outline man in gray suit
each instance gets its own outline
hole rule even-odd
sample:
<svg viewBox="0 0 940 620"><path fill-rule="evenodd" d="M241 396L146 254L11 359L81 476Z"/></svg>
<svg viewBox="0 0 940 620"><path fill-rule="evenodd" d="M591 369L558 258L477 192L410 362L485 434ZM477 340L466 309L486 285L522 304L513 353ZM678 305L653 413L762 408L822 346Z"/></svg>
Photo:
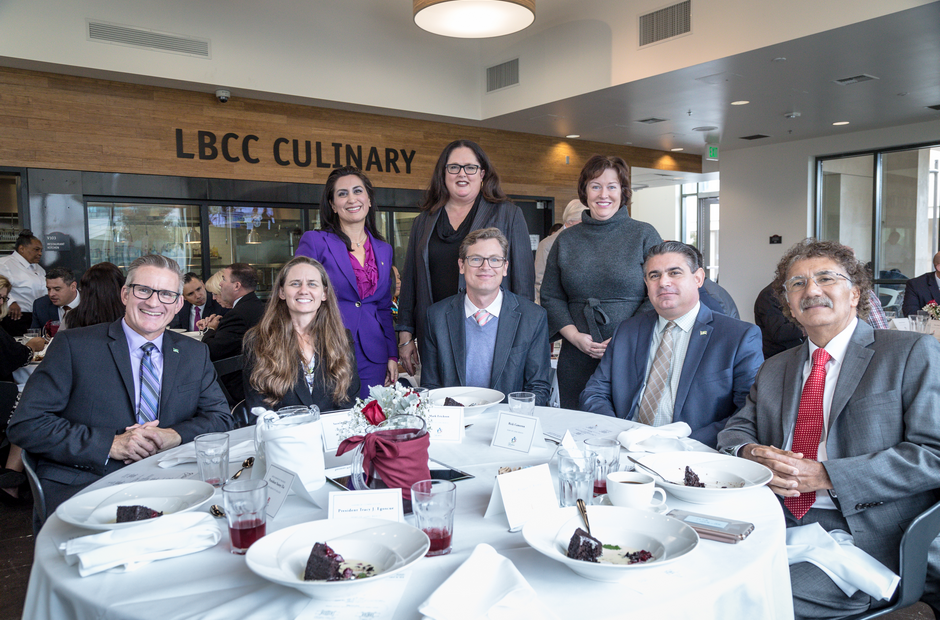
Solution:
<svg viewBox="0 0 940 620"><path fill-rule="evenodd" d="M474 386L495 389L507 395L512 392L523 391L534 393L537 405L547 405L550 392L550 356L546 310L527 300L499 287L508 270L508 240L496 227L470 232L460 246L458 264L466 283L466 294L460 293L435 304L428 309L426 336L420 341L422 363L421 385L430 389L455 386Z"/></svg>
<svg viewBox="0 0 940 620"><path fill-rule="evenodd" d="M130 266L121 295L126 308L125 316L117 322L60 332L52 342L46 356L27 383L7 431L10 441L37 457L37 472L45 492L47 516L56 510L58 505L91 483L129 463L193 440L201 433L231 430L233 423L205 345L190 338L165 329L181 306L182 274L177 262L157 254L137 258Z"/></svg>
<svg viewBox="0 0 940 620"><path fill-rule="evenodd" d="M770 486L782 499L787 527L818 523L827 531L838 529L851 533L855 544L897 573L899 566L898 544L907 524L936 501L935 491L940 485L940 362L940 345L930 335L873 329L864 320L868 312L870 279L864 266L855 259L853 250L837 243L806 240L793 247L779 262L773 286L785 313L804 328L808 341L764 362L744 407L733 416L718 437L718 449L764 464L775 473ZM848 598L819 568L806 562L789 567L796 618L839 618L886 605L860 591ZM940 545L931 545L925 600L940 617Z"/></svg>

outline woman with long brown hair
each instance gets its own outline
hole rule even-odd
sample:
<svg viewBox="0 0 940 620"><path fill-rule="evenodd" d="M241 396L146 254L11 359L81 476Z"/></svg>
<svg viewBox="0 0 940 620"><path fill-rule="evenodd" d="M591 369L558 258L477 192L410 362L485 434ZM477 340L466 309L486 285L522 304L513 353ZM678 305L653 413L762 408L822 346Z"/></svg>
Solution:
<svg viewBox="0 0 940 620"><path fill-rule="evenodd" d="M415 340L421 338L428 309L432 304L452 296L464 287L457 263L460 245L469 232L492 227L498 228L509 241L508 273L503 282L504 288L531 301L534 297L534 261L526 223L522 211L509 200L501 188L499 176L494 166L480 146L470 140L457 140L446 146L439 157L423 202L420 206L422 213L414 220L403 270L398 320L399 359L409 374L414 374L417 357Z"/></svg>
<svg viewBox="0 0 940 620"><path fill-rule="evenodd" d="M102 323L111 323L123 317L125 313L125 307L121 299L121 290L125 283L125 276L117 266L109 262L103 262L94 265L84 272L80 279L79 288L81 295L79 304L66 315L65 320L66 327L71 328L85 327Z"/></svg>
<svg viewBox="0 0 940 620"><path fill-rule="evenodd" d="M304 256L297 256L288 262L278 273L271 298L259 323L246 334L243 348L246 358L244 377L247 408L262 407L273 410L292 405L317 405L322 412L351 406L359 391L360 384L350 333L344 328L336 298L325 269L319 262Z"/></svg>

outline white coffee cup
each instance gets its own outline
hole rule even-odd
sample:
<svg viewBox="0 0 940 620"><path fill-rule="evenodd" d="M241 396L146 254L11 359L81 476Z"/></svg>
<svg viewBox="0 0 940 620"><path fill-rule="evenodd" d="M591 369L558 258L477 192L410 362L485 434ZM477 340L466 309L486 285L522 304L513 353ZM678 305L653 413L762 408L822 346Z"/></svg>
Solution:
<svg viewBox="0 0 940 620"><path fill-rule="evenodd" d="M607 477L607 494L610 501L614 506L627 507L661 512L665 507L666 494L664 490L656 487L654 480L651 476L639 472L621 471L619 472L610 472ZM654 494L661 493L661 499L657 502L653 502Z"/></svg>

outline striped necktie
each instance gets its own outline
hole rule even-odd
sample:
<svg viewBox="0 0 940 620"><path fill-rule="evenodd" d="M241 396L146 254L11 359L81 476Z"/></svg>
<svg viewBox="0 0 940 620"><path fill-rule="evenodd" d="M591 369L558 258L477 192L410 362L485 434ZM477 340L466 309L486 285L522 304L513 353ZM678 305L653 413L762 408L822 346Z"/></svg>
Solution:
<svg viewBox="0 0 940 620"><path fill-rule="evenodd" d="M673 329L676 325L674 321L669 321L664 328L662 339L653 361L642 401L639 408L637 420L641 423L653 426L660 403L669 388L668 383L673 351Z"/></svg>
<svg viewBox="0 0 940 620"><path fill-rule="evenodd" d="M480 327L485 326L487 322L491 319L493 315L484 309L481 309L472 315L474 319Z"/></svg>
<svg viewBox="0 0 940 620"><path fill-rule="evenodd" d="M144 353L140 364L140 400L137 416L137 420L140 425L158 419L161 381L158 375L151 356L156 347L153 343L148 342L141 346Z"/></svg>

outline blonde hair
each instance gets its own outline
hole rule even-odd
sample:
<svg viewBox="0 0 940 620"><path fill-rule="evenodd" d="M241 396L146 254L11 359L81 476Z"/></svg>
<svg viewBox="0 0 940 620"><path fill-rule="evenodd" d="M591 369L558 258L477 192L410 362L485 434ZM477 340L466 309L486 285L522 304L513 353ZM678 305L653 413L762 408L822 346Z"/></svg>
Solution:
<svg viewBox="0 0 940 620"><path fill-rule="evenodd" d="M338 403L350 400L347 392L353 380L352 352L340 314L336 298L325 269L318 261L304 256L297 256L284 265L278 274L264 313L258 324L247 332L244 341L246 366L254 364L249 379L250 386L265 397L264 402L272 406L281 401L293 387L298 378L298 363L302 356L299 340L294 331L286 301L280 298L280 293L284 288L289 271L296 265L305 264L316 267L320 273L326 297L308 328L308 334L312 337L317 363L317 372L322 374L328 387L332 388L333 400Z"/></svg>
<svg viewBox="0 0 940 620"><path fill-rule="evenodd" d="M0 290L9 289L7 290L12 290L12 286L9 280L5 276L0 276ZM8 304L8 300L4 300L0 306L0 321L7 315L9 311Z"/></svg>

